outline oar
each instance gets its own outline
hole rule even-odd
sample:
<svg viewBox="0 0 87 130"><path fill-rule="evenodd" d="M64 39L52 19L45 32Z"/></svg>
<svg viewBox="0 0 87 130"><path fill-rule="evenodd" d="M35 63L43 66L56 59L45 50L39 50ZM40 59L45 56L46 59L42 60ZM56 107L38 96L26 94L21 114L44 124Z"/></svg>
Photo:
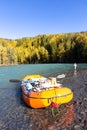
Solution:
<svg viewBox="0 0 87 130"><path fill-rule="evenodd" d="M15 79L10 79L9 82L15 82L16 83L21 82L21 80Z"/></svg>
<svg viewBox="0 0 87 130"><path fill-rule="evenodd" d="M58 75L56 78L62 79L60 78L65 78L65 74L60 74L62 75Z"/></svg>
<svg viewBox="0 0 87 130"><path fill-rule="evenodd" d="M23 80L14 79L10 79L9 82L21 82ZM61 75L56 76L56 78L61 79L61 78L65 78L65 74L61 74Z"/></svg>

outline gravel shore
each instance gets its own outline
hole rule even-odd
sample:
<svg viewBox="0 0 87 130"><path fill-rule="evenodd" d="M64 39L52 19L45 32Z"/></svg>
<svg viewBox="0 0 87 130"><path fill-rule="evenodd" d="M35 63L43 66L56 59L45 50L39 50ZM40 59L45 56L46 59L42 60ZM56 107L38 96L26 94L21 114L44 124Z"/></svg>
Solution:
<svg viewBox="0 0 87 130"><path fill-rule="evenodd" d="M59 109L55 109L52 107L50 107L42 109L34 109L30 108L24 103L22 99L21 88L19 83L14 83L14 87L10 88L0 88L0 130L87 130L87 70L85 69L83 70L79 70L72 72L68 72L66 73L66 77L61 81L65 86L70 88L73 90L74 96L73 100L70 103L63 105L60 106ZM55 114L53 117L52 113L53 109Z"/></svg>

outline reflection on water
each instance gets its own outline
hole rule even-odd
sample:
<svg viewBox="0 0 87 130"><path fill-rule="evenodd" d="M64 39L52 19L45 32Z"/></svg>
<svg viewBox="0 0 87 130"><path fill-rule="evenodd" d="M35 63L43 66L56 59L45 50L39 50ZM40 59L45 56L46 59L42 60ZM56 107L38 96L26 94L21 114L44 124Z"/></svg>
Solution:
<svg viewBox="0 0 87 130"><path fill-rule="evenodd" d="M77 76L77 70L74 70L74 76Z"/></svg>

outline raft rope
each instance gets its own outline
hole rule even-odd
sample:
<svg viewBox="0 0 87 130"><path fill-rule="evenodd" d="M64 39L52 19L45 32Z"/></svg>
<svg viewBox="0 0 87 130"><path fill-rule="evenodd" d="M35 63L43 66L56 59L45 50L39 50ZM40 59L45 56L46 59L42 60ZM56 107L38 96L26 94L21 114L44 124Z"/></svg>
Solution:
<svg viewBox="0 0 87 130"><path fill-rule="evenodd" d="M52 99L56 98L65 97L71 95L73 93L70 93L65 95L59 96L60 95L56 96L55 96L47 98L40 98L34 97L30 97L30 95L27 96L26 94L23 94L30 98L37 99Z"/></svg>

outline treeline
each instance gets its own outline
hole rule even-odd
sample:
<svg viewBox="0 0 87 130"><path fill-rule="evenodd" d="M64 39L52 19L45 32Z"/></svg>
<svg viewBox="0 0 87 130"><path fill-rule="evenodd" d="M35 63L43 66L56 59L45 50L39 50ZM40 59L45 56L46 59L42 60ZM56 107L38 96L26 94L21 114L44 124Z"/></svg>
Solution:
<svg viewBox="0 0 87 130"><path fill-rule="evenodd" d="M58 34L53 34L39 35L35 37L28 37L14 40L4 39L0 38L0 65L18 64L31 63L75 63L73 62L82 63L87 63L87 32L81 32L79 33Z"/></svg>

